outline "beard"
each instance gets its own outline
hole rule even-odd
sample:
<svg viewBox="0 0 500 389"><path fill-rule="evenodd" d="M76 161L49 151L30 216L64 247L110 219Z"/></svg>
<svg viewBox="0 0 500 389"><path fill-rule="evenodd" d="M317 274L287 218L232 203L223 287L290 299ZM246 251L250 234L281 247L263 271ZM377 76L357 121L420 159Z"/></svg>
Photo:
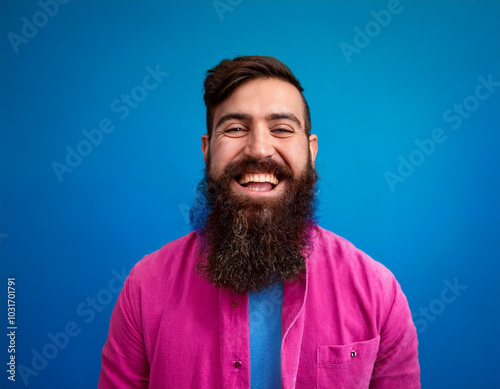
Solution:
<svg viewBox="0 0 500 389"><path fill-rule="evenodd" d="M210 159L208 159L204 177L198 185L196 198L190 212L191 223L198 237L197 253L200 260L196 267L199 275L215 286L240 294L259 291L278 282L283 282L293 279L306 268L306 259L312 250L312 231L316 221L316 199L315 190L318 176L309 156L305 171L297 178L288 166L279 164L270 158L263 160L248 159L230 162L220 177L215 177L210 174ZM284 186L281 195L269 198L238 195L231 190L231 182L243 174L256 171L273 173Z"/></svg>

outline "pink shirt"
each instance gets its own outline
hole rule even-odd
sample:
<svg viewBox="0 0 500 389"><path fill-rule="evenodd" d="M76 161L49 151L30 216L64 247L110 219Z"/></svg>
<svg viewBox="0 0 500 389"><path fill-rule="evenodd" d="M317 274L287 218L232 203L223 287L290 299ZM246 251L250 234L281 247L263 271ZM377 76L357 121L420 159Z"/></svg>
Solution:
<svg viewBox="0 0 500 389"><path fill-rule="evenodd" d="M409 389L421 387L417 336L407 301L399 285L390 271L342 238L318 226L314 244L314 250L307 262L307 271L296 280L285 283L283 293L281 362L282 388L334 388L338 389L385 388ZM103 349L99 389L115 388L186 389L250 388L250 357L248 311L248 297L216 288L196 275L196 234L190 233L142 259L129 274L112 314L108 339Z"/></svg>

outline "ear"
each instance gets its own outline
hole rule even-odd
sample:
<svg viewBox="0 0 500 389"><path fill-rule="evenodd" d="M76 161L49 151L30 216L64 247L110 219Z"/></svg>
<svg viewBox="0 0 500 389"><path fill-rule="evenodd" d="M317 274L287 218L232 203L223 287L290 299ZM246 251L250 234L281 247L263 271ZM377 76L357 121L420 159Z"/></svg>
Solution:
<svg viewBox="0 0 500 389"><path fill-rule="evenodd" d="M318 150L318 139L317 135L313 134L312 133L309 137L309 145L312 163L314 164Z"/></svg>
<svg viewBox="0 0 500 389"><path fill-rule="evenodd" d="M209 150L209 138L207 134L203 134L205 135L202 135L202 148L203 156L206 163L207 161Z"/></svg>

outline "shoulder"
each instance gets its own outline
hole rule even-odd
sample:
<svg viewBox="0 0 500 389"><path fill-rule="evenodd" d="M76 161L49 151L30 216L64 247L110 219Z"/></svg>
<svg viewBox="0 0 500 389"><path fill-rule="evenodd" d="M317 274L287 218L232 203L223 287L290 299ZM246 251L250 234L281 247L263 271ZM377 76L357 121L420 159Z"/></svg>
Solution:
<svg viewBox="0 0 500 389"><path fill-rule="evenodd" d="M157 280L164 282L172 275L178 275L184 269L191 266L185 266L194 261L196 250L196 234L192 232L166 244L158 250L143 257L133 268L129 275L129 282L138 283L146 282L149 284L153 283ZM191 268L195 267L193 262Z"/></svg>
<svg viewBox="0 0 500 389"><path fill-rule="evenodd" d="M346 291L350 291L356 294L362 294L369 298L376 296L383 300L385 304L390 304L400 287L391 271L381 263L377 261L345 239L328 230L318 227L314 243L314 248L311 257L311 272L322 279L326 284L335 283L337 287L341 286Z"/></svg>
<svg viewBox="0 0 500 389"><path fill-rule="evenodd" d="M336 267L337 269L342 268L350 269L351 271L375 273L382 277L394 277L390 270L381 263L375 260L363 251L344 238L330 231L318 226L314 243L313 255L315 256L316 261L324 261Z"/></svg>

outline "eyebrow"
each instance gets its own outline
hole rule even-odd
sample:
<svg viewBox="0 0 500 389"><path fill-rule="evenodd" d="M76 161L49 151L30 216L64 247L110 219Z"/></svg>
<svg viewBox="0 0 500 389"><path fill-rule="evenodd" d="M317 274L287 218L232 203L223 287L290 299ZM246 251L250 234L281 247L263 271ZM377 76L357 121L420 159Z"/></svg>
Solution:
<svg viewBox="0 0 500 389"><path fill-rule="evenodd" d="M250 121L252 118L252 116L248 114L235 112L237 113L230 113L222 116L218 121L215 127L216 130L220 125L221 125L226 122L233 119L243 120Z"/></svg>
<svg viewBox="0 0 500 389"><path fill-rule="evenodd" d="M300 121L294 114L290 113L274 113L266 116L266 120L270 121L274 120L285 119L290 120L294 122L302 129L302 125Z"/></svg>
<svg viewBox="0 0 500 389"><path fill-rule="evenodd" d="M250 114L236 112L234 113L229 113L221 117L216 124L215 129L224 123L228 121L233 119L249 121L253 118ZM290 113L274 113L266 116L265 119L269 121L284 119L290 120L297 124L302 129L302 125L300 121L294 114Z"/></svg>

